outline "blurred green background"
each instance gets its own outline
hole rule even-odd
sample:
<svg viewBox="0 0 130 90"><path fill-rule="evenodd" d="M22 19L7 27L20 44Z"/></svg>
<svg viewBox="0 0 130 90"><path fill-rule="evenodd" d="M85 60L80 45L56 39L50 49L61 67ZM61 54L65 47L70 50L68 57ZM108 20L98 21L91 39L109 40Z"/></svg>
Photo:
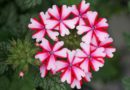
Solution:
<svg viewBox="0 0 130 90"><path fill-rule="evenodd" d="M31 17L37 17L39 12L44 11L44 12L54 4L59 5L59 6L64 4L68 5L77 4L82 0L0 0L0 90L71 90L68 85L64 84L61 83L59 79L58 75L52 76L53 75L48 75L46 79L41 79L39 73L39 62L33 58L38 49L34 44L34 42L36 42L31 39L31 32L27 27ZM117 49L117 50L113 59L107 59L103 68L101 68L99 72L93 72L93 77L91 82L89 83L84 83L83 86L82 90L130 90L130 0L85 0L91 4L91 10L96 10L98 11L100 16L108 18L110 26L109 31L110 35L114 38L114 44L113 44ZM22 78L19 77L19 72L21 71L25 72L25 76Z"/></svg>

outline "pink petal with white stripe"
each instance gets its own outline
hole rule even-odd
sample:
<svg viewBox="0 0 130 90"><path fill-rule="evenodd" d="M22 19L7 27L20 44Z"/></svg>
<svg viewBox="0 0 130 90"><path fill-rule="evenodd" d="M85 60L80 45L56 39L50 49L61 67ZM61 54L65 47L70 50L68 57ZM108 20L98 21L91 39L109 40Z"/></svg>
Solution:
<svg viewBox="0 0 130 90"><path fill-rule="evenodd" d="M42 41L42 43L40 45L42 48L48 51L51 51L51 47L49 41L47 39L43 38Z"/></svg>
<svg viewBox="0 0 130 90"><path fill-rule="evenodd" d="M47 70L55 70L56 68L56 60L54 56L55 55L51 55L48 61L47 68Z"/></svg>
<svg viewBox="0 0 130 90"><path fill-rule="evenodd" d="M54 52L54 56L55 55L59 57L66 58L67 56L67 50L69 49L66 48L64 48L60 50Z"/></svg>
<svg viewBox="0 0 130 90"><path fill-rule="evenodd" d="M92 60L91 61L92 65L92 69L95 71L99 71L99 68L104 66L104 63L102 63L94 59Z"/></svg>
<svg viewBox="0 0 130 90"><path fill-rule="evenodd" d="M52 20L48 19L50 20L46 20L46 24L47 22L46 27L48 29L53 29L60 23L56 20Z"/></svg>
<svg viewBox="0 0 130 90"><path fill-rule="evenodd" d="M50 38L55 41L59 40L58 39L59 33L51 30L47 30L47 33Z"/></svg>
<svg viewBox="0 0 130 90"><path fill-rule="evenodd" d="M64 72L61 77L61 81L63 82L67 81L68 84L70 84L72 80L71 74L71 70L69 69L68 69L65 71Z"/></svg>
<svg viewBox="0 0 130 90"><path fill-rule="evenodd" d="M103 18L96 24L96 27L100 28L104 28L109 26L107 22L107 19Z"/></svg>
<svg viewBox="0 0 130 90"><path fill-rule="evenodd" d="M50 9L52 8L48 9L48 13L54 17L58 19L59 19L60 15L59 14L58 6L54 5L53 4L52 9Z"/></svg>
<svg viewBox="0 0 130 90"><path fill-rule="evenodd" d="M68 50L68 54L67 52L68 56L69 63L72 63L75 57L76 53L77 52L73 50L72 52Z"/></svg>
<svg viewBox="0 0 130 90"><path fill-rule="evenodd" d="M114 48L105 48L105 52L107 57L111 58L115 55L112 54L117 50Z"/></svg>
<svg viewBox="0 0 130 90"><path fill-rule="evenodd" d="M36 29L41 30L39 29L44 29L44 26L35 19L31 18L31 24L30 24L27 26L31 29Z"/></svg>
<svg viewBox="0 0 130 90"><path fill-rule="evenodd" d="M35 55L35 58L40 60L42 62L46 60L49 56L49 53L47 52L43 53L39 53Z"/></svg>
<svg viewBox="0 0 130 90"><path fill-rule="evenodd" d="M67 67L68 65L69 64L63 61L56 61L56 71L59 71Z"/></svg>
<svg viewBox="0 0 130 90"><path fill-rule="evenodd" d="M82 50L78 49L76 51L76 57L83 58L88 57L86 55Z"/></svg>
<svg viewBox="0 0 130 90"><path fill-rule="evenodd" d="M44 78L46 76L47 70L45 65L43 64L40 68L41 77Z"/></svg>
<svg viewBox="0 0 130 90"><path fill-rule="evenodd" d="M90 82L92 77L92 74L90 72L86 72L85 75L85 81Z"/></svg>
<svg viewBox="0 0 130 90"><path fill-rule="evenodd" d="M85 74L81 69L80 69L76 67L73 67L74 72L76 76L77 80L81 80L83 76L84 78Z"/></svg>
<svg viewBox="0 0 130 90"><path fill-rule="evenodd" d="M76 6L77 5L72 5L72 9L71 7L72 10L71 10L74 15L78 16L79 14L79 12Z"/></svg>
<svg viewBox="0 0 130 90"><path fill-rule="evenodd" d="M94 57L105 57L106 53L105 55L104 51L106 49L102 48L97 48L91 55Z"/></svg>
<svg viewBox="0 0 130 90"><path fill-rule="evenodd" d="M42 31L39 31L34 34L33 34L32 38L37 40L35 41L38 42L42 40L42 39L45 35L45 31L44 30L40 30Z"/></svg>
<svg viewBox="0 0 130 90"><path fill-rule="evenodd" d="M81 63L83 60L83 58L79 58L75 57L75 59L73 61L73 65Z"/></svg>
<svg viewBox="0 0 130 90"><path fill-rule="evenodd" d="M98 38L100 41L104 41L106 38L107 37L109 36L107 32L99 31L100 30L95 30L95 33Z"/></svg>
<svg viewBox="0 0 130 90"><path fill-rule="evenodd" d="M55 44L53 48L53 51L57 51L58 50L62 47L63 47L64 43L63 41L60 41L56 43Z"/></svg>
<svg viewBox="0 0 130 90"><path fill-rule="evenodd" d="M82 41L88 44L90 44L92 39L93 33L94 32L90 31L82 37Z"/></svg>
<svg viewBox="0 0 130 90"><path fill-rule="evenodd" d="M61 18L64 19L67 17L68 17L68 16L71 12L71 8L66 6L67 5L63 5L62 7L62 11Z"/></svg>
<svg viewBox="0 0 130 90"><path fill-rule="evenodd" d="M69 35L70 33L66 26L62 23L60 23L60 32L61 36Z"/></svg>
<svg viewBox="0 0 130 90"><path fill-rule="evenodd" d="M89 64L89 60L86 58L82 64L80 66L85 72L89 72L89 68L90 68Z"/></svg>
<svg viewBox="0 0 130 90"><path fill-rule="evenodd" d="M90 5L88 2L87 4L85 0L82 0L81 4L79 5L81 5L80 8L80 12L83 13L87 11L89 9Z"/></svg>
<svg viewBox="0 0 130 90"><path fill-rule="evenodd" d="M82 42L81 44L80 42L80 45L83 51L88 55L90 54L90 44L87 44Z"/></svg>
<svg viewBox="0 0 130 90"><path fill-rule="evenodd" d="M100 43L100 46L108 45L112 43L113 41L113 39L108 37L106 39Z"/></svg>
<svg viewBox="0 0 130 90"><path fill-rule="evenodd" d="M81 89L81 81L74 79L72 83L71 84L71 88L77 87L77 89Z"/></svg>
<svg viewBox="0 0 130 90"><path fill-rule="evenodd" d="M83 18L80 18L79 21L79 25L86 25L86 24Z"/></svg>
<svg viewBox="0 0 130 90"><path fill-rule="evenodd" d="M79 31L76 32L80 35L89 31L91 28L87 26L78 26L75 28Z"/></svg>
<svg viewBox="0 0 130 90"><path fill-rule="evenodd" d="M91 25L94 25L97 18L98 14L97 12L88 11L86 15L86 16L88 20Z"/></svg>
<svg viewBox="0 0 130 90"><path fill-rule="evenodd" d="M76 28L75 27L76 22L72 19L73 20L64 20L63 22L68 28L72 29Z"/></svg>

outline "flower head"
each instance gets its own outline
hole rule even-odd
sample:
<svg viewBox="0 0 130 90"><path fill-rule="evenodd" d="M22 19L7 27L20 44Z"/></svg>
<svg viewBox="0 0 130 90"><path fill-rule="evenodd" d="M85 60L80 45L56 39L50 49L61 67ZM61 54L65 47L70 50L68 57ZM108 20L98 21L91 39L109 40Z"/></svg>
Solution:
<svg viewBox="0 0 130 90"><path fill-rule="evenodd" d="M82 59L75 57L76 53L76 51L71 51L73 52L69 51L68 50L67 56L67 60L65 61L61 60L56 62L57 69L55 70L57 71L61 71L62 72L61 79L62 82L67 81L67 83L71 84L73 81L74 79L75 81L75 79L80 81L81 79L82 81L82 77L85 77L85 73L83 71L79 66L79 65L82 61L84 59Z"/></svg>
<svg viewBox="0 0 130 90"><path fill-rule="evenodd" d="M46 62L46 66L47 70L55 70L56 66L55 63L57 59L57 57L61 57L65 58L66 57L66 53L67 49L66 48L62 48L64 44L64 42L63 41L59 41L54 44L54 46L51 45L48 40L47 40L43 38L42 40L42 44L41 42L40 47L42 48L42 52L40 52L37 54L36 54L35 58L40 60L40 61L44 63L45 62Z"/></svg>
<svg viewBox="0 0 130 90"><path fill-rule="evenodd" d="M69 19L71 12L71 8L66 6L67 5L63 5L63 6L59 8L58 6L54 5L53 6L53 7L48 10L48 14L50 15L50 19L47 20L47 26L45 26L49 29L55 29L59 31L61 35L62 36L69 35L70 34L69 29L74 29L75 28L75 24L74 20L70 19Z"/></svg>
<svg viewBox="0 0 130 90"><path fill-rule="evenodd" d="M96 12L88 11L86 14L86 19L87 17L86 21L86 25L81 25L77 26L77 28L78 32L76 33L80 34L78 35L85 34L82 38L82 41L85 42L89 44L91 41L93 36L97 37L98 39L98 40L102 41L106 40L104 39L109 36L106 30L108 28L108 24L106 19L104 18L102 18L98 19L98 13Z"/></svg>
<svg viewBox="0 0 130 90"><path fill-rule="evenodd" d="M39 21L35 18L31 18L31 22L28 26L31 30L35 30L36 31L35 35L34 33L32 37L34 40L35 38L37 42L38 41L42 40L42 38L44 38L46 34L53 40L55 41L59 39L56 37L60 34L59 33L54 31L55 30L49 29L47 29L46 26L46 19L50 18L49 17L48 13L44 14L42 11L39 15L40 21Z"/></svg>
<svg viewBox="0 0 130 90"><path fill-rule="evenodd" d="M81 25L85 25L86 24L84 19L86 18L86 14L90 7L90 4L85 2L85 0L82 0L82 1L78 6L74 5L72 7L72 12L74 15L74 19L76 23L76 24Z"/></svg>

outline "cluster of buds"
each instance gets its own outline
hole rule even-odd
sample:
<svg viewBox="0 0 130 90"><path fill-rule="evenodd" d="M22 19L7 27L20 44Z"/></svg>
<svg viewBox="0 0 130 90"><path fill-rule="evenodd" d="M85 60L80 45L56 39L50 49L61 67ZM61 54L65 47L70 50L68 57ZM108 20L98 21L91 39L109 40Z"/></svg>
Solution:
<svg viewBox="0 0 130 90"><path fill-rule="evenodd" d="M108 24L106 19L104 18L100 18L98 17L98 13L95 11L91 11L90 8L90 4L85 2L85 0L82 0L80 4L79 5L75 5L69 6L63 5L60 7L56 6L58 5L53 5L52 8L49 8L46 13L42 12L40 12L39 16L39 20L35 18L31 18L31 23L28 25L29 29L36 31L31 38L36 39L36 43L37 42L41 41L41 43L37 45L37 46L41 47L42 51L38 52L35 57L35 58L40 60L42 64L41 63L40 69L41 77L45 78L49 70L52 74L53 74L61 72L61 81L64 82L66 81L73 88L76 86L79 90L81 87L82 80L83 81L89 82L91 80L92 74L92 69L93 71L97 71L102 67L103 67L105 60L103 59L108 58L112 58L113 56L113 52L117 51L115 50L117 49L113 48L111 44L112 44L113 40L110 36L107 31L109 25ZM80 46L80 48L74 50L70 50L66 47L64 47L64 41L60 41L59 37L57 36L65 37L65 36L70 34L70 30L76 30L76 31L78 35L82 35ZM54 43L53 44L45 37L52 39Z"/></svg>

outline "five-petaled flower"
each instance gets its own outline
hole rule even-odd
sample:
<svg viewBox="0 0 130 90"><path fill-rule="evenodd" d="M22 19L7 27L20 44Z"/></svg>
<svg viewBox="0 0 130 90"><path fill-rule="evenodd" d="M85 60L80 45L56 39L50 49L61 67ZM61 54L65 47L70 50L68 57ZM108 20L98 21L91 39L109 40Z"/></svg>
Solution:
<svg viewBox="0 0 130 90"><path fill-rule="evenodd" d="M76 56L80 58L83 58L85 60L81 63L80 67L86 72L90 72L90 68L91 68L95 71L98 71L100 67L102 67L104 64L104 58L106 54L104 52L104 48L98 48L93 51L91 51L90 44L82 43L81 42L81 46L82 50L78 49L77 50L77 55Z"/></svg>
<svg viewBox="0 0 130 90"><path fill-rule="evenodd" d="M57 65L56 71L62 71L61 80L62 82L67 81L67 83L71 84L73 81L75 79L79 81L83 78L81 77L85 77L85 73L83 71L79 66L79 65L83 60L83 59L75 57L76 53L76 51L72 51L71 53L71 51L67 51L67 60L66 61L62 60L60 60L56 62L56 67Z"/></svg>
<svg viewBox="0 0 130 90"><path fill-rule="evenodd" d="M86 14L86 25L81 25L77 26L77 28L78 32L76 33L80 34L78 35L85 34L82 38L82 41L88 43L89 45L91 41L93 36L96 36L100 41L104 41L107 36L108 38L107 27L108 29L108 24L106 19L104 18L99 18L98 20L98 13L96 12L88 11Z"/></svg>
<svg viewBox="0 0 130 90"><path fill-rule="evenodd" d="M74 20L70 19L69 18L71 14L71 8L66 6L67 5L63 5L60 9L58 6L54 5L53 6L53 7L48 10L48 14L50 15L50 19L47 20L47 26L45 26L49 29L55 29L59 31L61 35L62 36L69 35L70 34L69 29L74 29L75 27L76 22Z"/></svg>
<svg viewBox="0 0 130 90"><path fill-rule="evenodd" d="M40 21L39 21L35 18L31 18L31 22L28 26L30 29L35 30L36 30L36 31L35 35L34 33L32 37L34 40L35 38L37 42L38 41L42 40L42 38L44 38L46 34L52 39L55 41L59 39L56 37L60 34L52 29L47 29L46 26L46 19L49 19L49 17L48 13L44 14L42 11L39 15Z"/></svg>
<svg viewBox="0 0 130 90"><path fill-rule="evenodd" d="M72 7L72 12L74 15L74 19L76 23L76 24L81 25L85 25L86 24L84 19L86 18L86 14L90 7L90 4L85 2L85 0L83 0L78 6L74 5Z"/></svg>
<svg viewBox="0 0 130 90"><path fill-rule="evenodd" d="M64 42L63 41L59 41L54 44L54 46L51 45L48 40L47 40L43 38L42 40L42 44L41 42L40 47L42 48L42 52L38 52L35 57L35 58L40 60L42 63L46 62L46 66L47 70L53 70L51 71L55 70L56 66L55 63L58 57L60 57L65 58L66 56L67 48L62 48L64 44Z"/></svg>

